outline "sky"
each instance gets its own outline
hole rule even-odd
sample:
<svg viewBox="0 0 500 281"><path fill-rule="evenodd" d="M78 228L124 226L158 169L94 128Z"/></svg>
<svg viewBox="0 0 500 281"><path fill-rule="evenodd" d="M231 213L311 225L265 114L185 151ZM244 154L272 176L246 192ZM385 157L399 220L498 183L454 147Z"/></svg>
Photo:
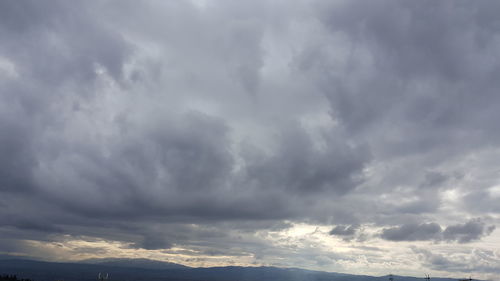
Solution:
<svg viewBox="0 0 500 281"><path fill-rule="evenodd" d="M392 274L490 278L500 278L500 147L500 26L498 1L320 0L89 1L0 1L0 254L56 261L74 261L91 258L147 258L197 266L278 266L361 274Z"/></svg>

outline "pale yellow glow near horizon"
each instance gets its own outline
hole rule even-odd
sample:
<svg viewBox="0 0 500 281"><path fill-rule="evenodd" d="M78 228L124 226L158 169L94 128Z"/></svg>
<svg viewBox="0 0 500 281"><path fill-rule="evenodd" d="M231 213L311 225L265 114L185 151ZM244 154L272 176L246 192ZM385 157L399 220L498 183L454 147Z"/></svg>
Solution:
<svg viewBox="0 0 500 281"><path fill-rule="evenodd" d="M88 239L90 240L82 240L76 239L74 240L68 240L61 242L45 242L29 240L25 240L26 246L34 253L34 257L54 261L69 261L73 262L87 259L100 258L142 258L181 264L193 267L205 267L233 265L247 266L251 264L253 257L247 256L239 256L240 261L228 260L234 257L226 256L221 256L199 255L194 251L180 247L175 247L164 250L152 250L132 248L126 243L115 241ZM191 251L194 255L185 254Z"/></svg>
<svg viewBox="0 0 500 281"><path fill-rule="evenodd" d="M157 250L151 250L132 248L129 243L105 240L93 237L80 237L62 236L59 242L46 242L25 240L25 251L36 258L53 261L76 261L94 258L141 258L176 263L194 267L235 266L264 266L297 267L307 269L379 276L391 274L418 276L427 273L435 276L448 277L458 277L461 273L451 273L422 267L421 256L418 250L424 250L436 255L443 255L453 260L470 259L471 253L493 250L496 256L500 256L499 244L500 238L498 229L480 241L467 244L459 244L439 243L426 241L396 242L381 240L377 235L382 228L371 226L363 226L360 230L370 238L367 240L359 241L355 239L348 240L328 234L332 226L307 224L303 223L291 223L291 228L275 231L261 231L254 234L256 239L269 243L272 253L262 257L257 257L250 253L239 256L219 255L208 255L187 246L177 245L169 249ZM477 274L476 278L487 279L492 277L488 274ZM323 260L325 264L318 264L313 260ZM13 253L19 255L23 253Z"/></svg>

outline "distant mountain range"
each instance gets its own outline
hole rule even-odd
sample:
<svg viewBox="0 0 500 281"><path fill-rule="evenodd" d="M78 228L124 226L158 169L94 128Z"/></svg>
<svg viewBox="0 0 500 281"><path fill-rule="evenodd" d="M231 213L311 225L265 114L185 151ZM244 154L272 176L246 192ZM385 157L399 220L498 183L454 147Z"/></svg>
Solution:
<svg viewBox="0 0 500 281"><path fill-rule="evenodd" d="M110 281L268 281L379 281L388 281L388 276L377 277L371 276L345 274L297 269L269 267L238 267L234 266L205 268L193 268L173 263L142 259L94 259L73 263L44 262L40 261L16 259L0 259L0 274L15 274L20 278L28 278L34 281L54 281L58 280L71 281L96 281L99 273L108 273ZM422 281L422 278L394 276L394 281ZM440 278L432 278L432 280L445 281L455 281L458 279Z"/></svg>
<svg viewBox="0 0 500 281"><path fill-rule="evenodd" d="M174 263L160 261L147 259L138 259L116 258L104 258L102 259L89 259L80 261L80 263L101 265L108 266L127 267L131 268L152 269L156 269L160 270L165 269L185 269L190 267Z"/></svg>

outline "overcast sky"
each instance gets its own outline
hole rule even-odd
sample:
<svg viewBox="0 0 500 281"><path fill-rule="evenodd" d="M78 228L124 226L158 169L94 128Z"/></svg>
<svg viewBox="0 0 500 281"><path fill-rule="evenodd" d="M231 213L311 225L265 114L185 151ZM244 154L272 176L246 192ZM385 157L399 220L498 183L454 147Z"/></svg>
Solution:
<svg viewBox="0 0 500 281"><path fill-rule="evenodd" d="M0 253L50 260L76 260L99 257L138 257L166 260L193 266L254 265L286 266L361 274L393 274L494 278L500 277L500 201L500 1L351 1L310 0L98 1L21 1L0 1Z"/></svg>

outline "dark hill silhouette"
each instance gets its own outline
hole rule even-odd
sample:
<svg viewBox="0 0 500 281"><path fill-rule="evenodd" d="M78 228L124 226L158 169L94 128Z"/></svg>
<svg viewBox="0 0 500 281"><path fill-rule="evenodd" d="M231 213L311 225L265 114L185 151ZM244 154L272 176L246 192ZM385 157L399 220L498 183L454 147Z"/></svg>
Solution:
<svg viewBox="0 0 500 281"><path fill-rule="evenodd" d="M102 259L89 259L80 261L80 263L92 264L108 266L126 267L148 269L184 269L189 267L182 265L174 263L154 260L146 259L139 259L117 258L104 258Z"/></svg>
<svg viewBox="0 0 500 281"><path fill-rule="evenodd" d="M0 281L33 281L29 279L20 279L16 277L18 276L14 275L10 275L4 274L5 275L0 275Z"/></svg>
<svg viewBox="0 0 500 281"><path fill-rule="evenodd" d="M109 273L109 281L267 281L383 281L388 281L388 276L377 277L371 276L345 274L297 269L269 267L243 267L231 266L227 267L195 268L184 267L171 269L156 269L120 266L104 264L44 262L29 260L0 260L0 274L15 274L21 278L27 278L37 281L53 281L57 280L72 281L96 281L99 272ZM421 281L422 278L394 276L394 281ZM432 278L432 280L443 281L455 281L458 279L440 278Z"/></svg>

